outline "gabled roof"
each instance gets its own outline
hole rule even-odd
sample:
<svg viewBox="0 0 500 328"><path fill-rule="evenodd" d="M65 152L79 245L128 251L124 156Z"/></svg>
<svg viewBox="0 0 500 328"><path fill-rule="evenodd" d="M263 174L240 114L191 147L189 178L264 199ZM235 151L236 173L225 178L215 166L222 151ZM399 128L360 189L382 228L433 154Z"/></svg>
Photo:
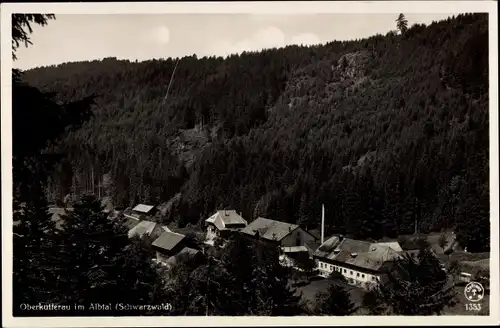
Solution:
<svg viewBox="0 0 500 328"><path fill-rule="evenodd" d="M218 230L223 230L236 228L240 228L247 225L247 221L242 218L235 210L220 210L213 215L209 218L204 221L215 225Z"/></svg>
<svg viewBox="0 0 500 328"><path fill-rule="evenodd" d="M312 252L316 251L321 245L321 243L317 241L312 241L310 242L305 242L304 246L310 250Z"/></svg>
<svg viewBox="0 0 500 328"><path fill-rule="evenodd" d="M130 228L128 235L130 239L135 236L142 237L147 235L154 239L158 238L162 233L166 231L170 231L167 226L163 226L155 222L150 221L146 220L141 221L131 229Z"/></svg>
<svg viewBox="0 0 500 328"><path fill-rule="evenodd" d="M282 222L259 217L248 225L248 226L240 231L248 235L254 236L258 233L260 237L265 239L270 240L280 241L293 231L299 227L299 225Z"/></svg>
<svg viewBox="0 0 500 328"><path fill-rule="evenodd" d="M321 236L321 229L316 228L316 229L309 230L309 229L307 230L309 233L310 234L314 237L319 240Z"/></svg>
<svg viewBox="0 0 500 328"><path fill-rule="evenodd" d="M166 231L160 235L153 243L152 245L159 248L167 250L171 250L181 242L185 237L184 235L180 234L170 231Z"/></svg>
<svg viewBox="0 0 500 328"><path fill-rule="evenodd" d="M385 263L393 261L401 258L401 253L395 249L401 249L397 243L375 243L347 238L342 238L339 236L333 236L326 241L314 252L314 256L358 267L364 269L374 270L376 271L381 270Z"/></svg>
<svg viewBox="0 0 500 328"><path fill-rule="evenodd" d="M150 205L140 204L136 206L131 210L138 212L146 214L150 212L154 207L155 206Z"/></svg>

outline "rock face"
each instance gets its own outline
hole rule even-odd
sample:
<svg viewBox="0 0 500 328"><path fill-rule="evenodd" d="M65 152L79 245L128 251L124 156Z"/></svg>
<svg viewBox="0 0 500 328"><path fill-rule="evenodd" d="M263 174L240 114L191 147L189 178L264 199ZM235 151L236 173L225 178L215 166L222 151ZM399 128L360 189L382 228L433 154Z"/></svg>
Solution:
<svg viewBox="0 0 500 328"><path fill-rule="evenodd" d="M210 145L210 139L216 137L217 133L216 129L214 127L209 131L203 129L199 126L194 127L196 128L185 130L180 130L177 136L169 141L169 148L179 159L185 166L189 171L189 169L195 160L196 156L203 150L203 148Z"/></svg>
<svg viewBox="0 0 500 328"><path fill-rule="evenodd" d="M332 58L328 58L303 67L295 71L292 78L288 81L286 89L280 100L288 110L292 110L305 104L310 107L314 107L319 100L326 104L331 104L333 109L338 101L376 82L370 76L371 69L376 61L371 51L364 50L344 54L336 59Z"/></svg>
<svg viewBox="0 0 500 328"><path fill-rule="evenodd" d="M333 66L332 70L336 71L339 73L341 80L352 79L358 79L364 77L366 74L366 69L370 60L370 51L358 51L360 52L349 53L342 56L338 59L338 64Z"/></svg>

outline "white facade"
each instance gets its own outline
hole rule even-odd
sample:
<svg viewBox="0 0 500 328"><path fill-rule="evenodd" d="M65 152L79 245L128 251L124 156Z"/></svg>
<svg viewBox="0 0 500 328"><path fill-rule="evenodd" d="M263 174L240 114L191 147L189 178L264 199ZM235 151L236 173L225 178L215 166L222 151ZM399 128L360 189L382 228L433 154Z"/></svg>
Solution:
<svg viewBox="0 0 500 328"><path fill-rule="evenodd" d="M352 268L344 267L340 265L333 264L317 260L317 268L320 275L326 278L334 271L338 272L343 275L350 284L359 285L364 288L369 288L379 282L381 275L379 274L375 274L357 270Z"/></svg>
<svg viewBox="0 0 500 328"><path fill-rule="evenodd" d="M218 231L217 230L213 225L209 224L207 228L205 243L209 245L214 245L214 241L218 235Z"/></svg>

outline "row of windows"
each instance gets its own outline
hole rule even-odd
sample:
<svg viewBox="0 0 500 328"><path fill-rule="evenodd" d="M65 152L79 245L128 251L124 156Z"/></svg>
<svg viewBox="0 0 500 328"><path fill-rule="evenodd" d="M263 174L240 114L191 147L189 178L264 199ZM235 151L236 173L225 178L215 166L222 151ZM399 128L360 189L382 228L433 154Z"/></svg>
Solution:
<svg viewBox="0 0 500 328"><path fill-rule="evenodd" d="M329 265L330 272L331 271L335 271L346 274L347 273L347 269L339 267L333 265ZM328 264L320 262L320 268L328 269ZM357 272L356 275L358 277L365 278L365 274ZM352 275L353 275L353 271L351 270L349 270L349 274ZM372 280L376 280L376 276L372 276Z"/></svg>

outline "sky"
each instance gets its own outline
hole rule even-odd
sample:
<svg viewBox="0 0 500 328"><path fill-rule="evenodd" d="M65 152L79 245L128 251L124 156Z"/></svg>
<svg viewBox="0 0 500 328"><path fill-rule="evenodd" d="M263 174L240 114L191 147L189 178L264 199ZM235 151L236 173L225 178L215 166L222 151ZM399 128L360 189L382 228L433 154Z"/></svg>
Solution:
<svg viewBox="0 0 500 328"><path fill-rule="evenodd" d="M336 40L349 40L367 37L379 33L383 34L395 29L397 14L333 14L274 15L258 14L59 14L44 27L34 26L31 37L33 45L26 48L22 45L17 52L18 60L14 62L14 67L22 69L58 64L65 62L101 59L107 57L142 61L157 58L179 57L195 54L199 57L215 55L220 56L247 51L252 51L295 44L313 45ZM406 17L410 25L417 23L429 23L447 18L452 14L418 14L408 13Z"/></svg>

